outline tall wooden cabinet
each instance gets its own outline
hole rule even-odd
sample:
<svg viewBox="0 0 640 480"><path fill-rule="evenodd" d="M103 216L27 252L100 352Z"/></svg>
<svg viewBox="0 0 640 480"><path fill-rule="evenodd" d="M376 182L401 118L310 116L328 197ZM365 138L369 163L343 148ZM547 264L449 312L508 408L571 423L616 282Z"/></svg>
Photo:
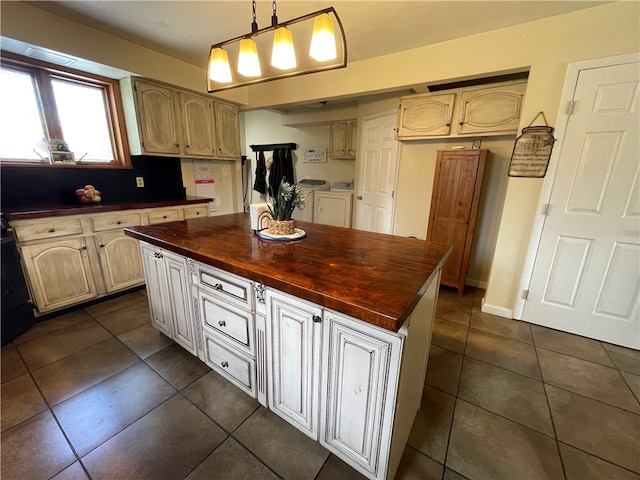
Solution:
<svg viewBox="0 0 640 480"><path fill-rule="evenodd" d="M452 254L445 263L442 271L441 284L458 288L459 295L463 294L468 269L485 165L488 152L487 150L438 150L427 236L427 240L440 243L453 244Z"/></svg>

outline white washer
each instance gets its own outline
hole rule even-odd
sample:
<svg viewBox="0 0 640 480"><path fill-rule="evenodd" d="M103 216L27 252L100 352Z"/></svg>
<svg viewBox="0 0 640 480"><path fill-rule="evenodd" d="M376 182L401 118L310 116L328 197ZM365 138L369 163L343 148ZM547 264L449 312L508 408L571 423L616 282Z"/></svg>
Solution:
<svg viewBox="0 0 640 480"><path fill-rule="evenodd" d="M302 221L313 222L314 220L313 216L314 210L314 193L317 191L329 190L330 184L326 180L316 179L303 179L298 182L298 184L302 190L305 196L305 207L301 210L295 209L292 215L292 219Z"/></svg>

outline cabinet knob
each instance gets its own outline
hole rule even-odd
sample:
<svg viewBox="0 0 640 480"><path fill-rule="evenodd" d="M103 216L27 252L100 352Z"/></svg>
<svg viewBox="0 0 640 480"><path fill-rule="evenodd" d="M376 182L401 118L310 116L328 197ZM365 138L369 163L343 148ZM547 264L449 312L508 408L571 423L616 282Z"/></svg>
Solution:
<svg viewBox="0 0 640 480"><path fill-rule="evenodd" d="M218 290L223 290L223 285L219 283L215 285L215 289Z"/></svg>
<svg viewBox="0 0 640 480"><path fill-rule="evenodd" d="M122 221L119 220L115 223L118 225L122 224Z"/></svg>
<svg viewBox="0 0 640 480"><path fill-rule="evenodd" d="M313 315L312 319L314 323L320 323L322 319L321 318L321 317L317 315Z"/></svg>
<svg viewBox="0 0 640 480"><path fill-rule="evenodd" d="M220 327L224 327L226 326L226 322L222 320L223 321L219 321L218 324Z"/></svg>
<svg viewBox="0 0 640 480"><path fill-rule="evenodd" d="M56 230L54 228L50 228L49 227L48 232L52 233Z"/></svg>
<svg viewBox="0 0 640 480"><path fill-rule="evenodd" d="M364 196L361 195L357 196L357 198L358 200L362 200L364 198L362 197Z"/></svg>
<svg viewBox="0 0 640 480"><path fill-rule="evenodd" d="M190 145L186 144L188 145L185 145L186 148L190 148Z"/></svg>
<svg viewBox="0 0 640 480"><path fill-rule="evenodd" d="M163 219L167 219L167 216L165 215L164 214Z"/></svg>
<svg viewBox="0 0 640 480"><path fill-rule="evenodd" d="M104 248L106 246L104 244L100 244L99 246L100 248Z"/></svg>
<svg viewBox="0 0 640 480"><path fill-rule="evenodd" d="M464 125L464 122L460 122L459 124L460 126Z"/></svg>
<svg viewBox="0 0 640 480"><path fill-rule="evenodd" d="M87 247L86 246L82 246L81 249L81 250L85 251L83 250L87 250Z"/></svg>
<svg viewBox="0 0 640 480"><path fill-rule="evenodd" d="M221 366L224 368L228 368L229 365L227 361L223 361L222 363L221 361Z"/></svg>

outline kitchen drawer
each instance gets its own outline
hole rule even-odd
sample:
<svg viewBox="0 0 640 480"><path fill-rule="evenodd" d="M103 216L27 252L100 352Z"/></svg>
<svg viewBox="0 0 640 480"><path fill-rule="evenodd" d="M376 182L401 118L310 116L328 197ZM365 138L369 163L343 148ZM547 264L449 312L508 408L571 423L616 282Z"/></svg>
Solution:
<svg viewBox="0 0 640 480"><path fill-rule="evenodd" d="M82 234L82 227L80 219L76 218L68 218L52 217L45 220L42 220L36 223L13 225L14 231L17 237L18 241L23 242L34 240L55 238L65 236L78 234Z"/></svg>
<svg viewBox="0 0 640 480"><path fill-rule="evenodd" d="M240 349L248 355L253 355L254 351L253 316L251 312L247 311L215 297L199 289L198 295L199 305L203 327L219 337L225 343Z"/></svg>
<svg viewBox="0 0 640 480"><path fill-rule="evenodd" d="M226 346L216 338L205 331L204 335L205 351L205 363L254 398L256 398L255 373L255 360L245 356Z"/></svg>
<svg viewBox="0 0 640 480"><path fill-rule="evenodd" d="M196 205L198 206L186 207L183 209L184 215L184 219L196 218L201 217L205 217L209 216L209 212L208 205Z"/></svg>
<svg viewBox="0 0 640 480"><path fill-rule="evenodd" d="M165 209L151 210L148 214L149 224L154 224L175 221L182 220L181 209L177 208L171 208L169 209Z"/></svg>
<svg viewBox="0 0 640 480"><path fill-rule="evenodd" d="M197 263L197 282L200 287L217 297L230 302L240 307L248 310L252 310L252 283L244 278L234 275L204 264Z"/></svg>
<svg viewBox="0 0 640 480"><path fill-rule="evenodd" d="M133 226L137 226L142 224L140 213L128 213L125 212L121 213L95 216L91 220L93 231L97 232Z"/></svg>

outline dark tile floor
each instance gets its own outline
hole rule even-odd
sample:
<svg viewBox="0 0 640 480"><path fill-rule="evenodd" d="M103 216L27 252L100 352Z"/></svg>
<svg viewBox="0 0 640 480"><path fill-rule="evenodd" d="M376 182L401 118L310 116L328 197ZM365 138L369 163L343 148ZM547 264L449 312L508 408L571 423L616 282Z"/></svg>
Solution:
<svg viewBox="0 0 640 480"><path fill-rule="evenodd" d="M1 476L3 480L70 479L314 479L361 478L355 471L253 400L151 327L144 291L137 291L42 322L2 349L1 420ZM441 290L423 399L397 478L406 479L640 479L640 352L482 313L479 308L483 291L471 289L463 298L448 290Z"/></svg>

